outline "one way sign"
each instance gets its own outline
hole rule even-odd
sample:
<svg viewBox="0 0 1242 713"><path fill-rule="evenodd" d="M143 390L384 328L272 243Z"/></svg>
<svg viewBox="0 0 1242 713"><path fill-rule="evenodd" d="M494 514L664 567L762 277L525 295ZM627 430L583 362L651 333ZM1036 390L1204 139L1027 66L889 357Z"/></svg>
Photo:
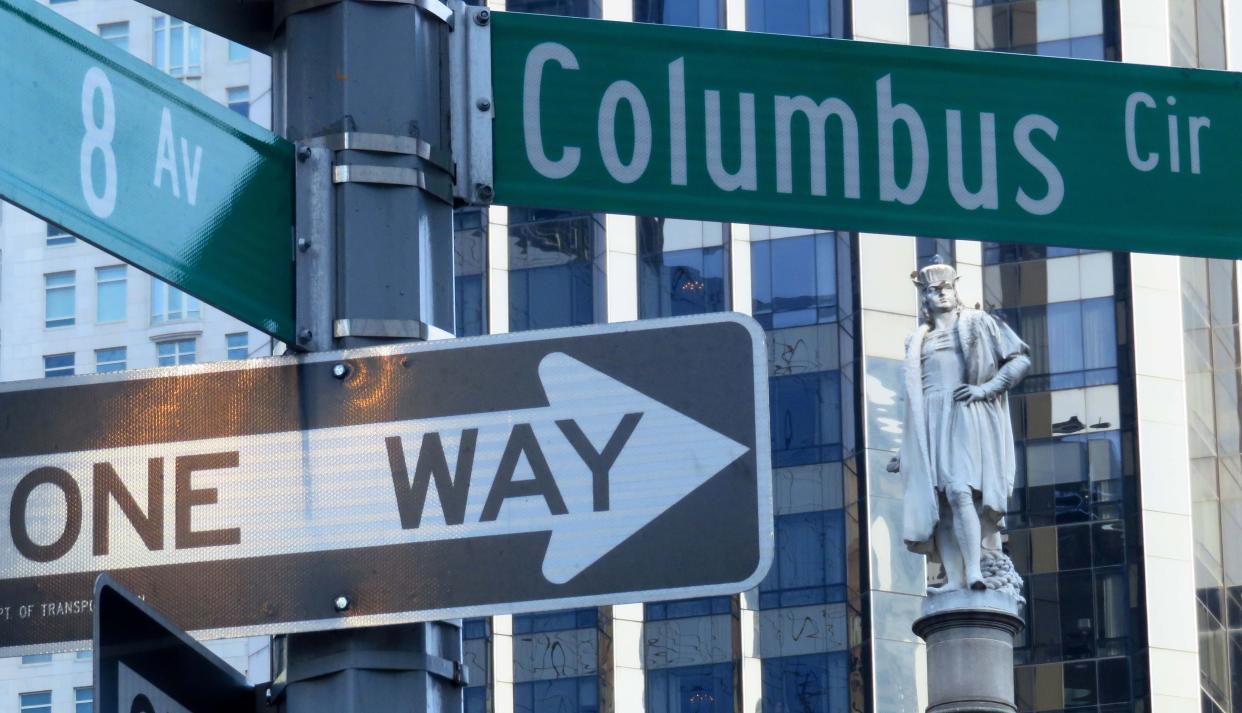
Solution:
<svg viewBox="0 0 1242 713"><path fill-rule="evenodd" d="M737 592L756 585L771 560L772 532L765 356L761 330L746 317L719 315L540 332L88 377L4 386L0 401L0 540L0 655L87 641L91 632L90 601L95 576L107 572L186 629L208 635L286 632Z"/></svg>

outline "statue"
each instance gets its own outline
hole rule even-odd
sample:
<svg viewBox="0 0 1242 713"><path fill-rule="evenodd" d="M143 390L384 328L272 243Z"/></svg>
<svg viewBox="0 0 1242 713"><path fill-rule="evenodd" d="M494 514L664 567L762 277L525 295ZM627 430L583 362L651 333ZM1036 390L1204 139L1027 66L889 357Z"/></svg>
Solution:
<svg viewBox="0 0 1242 713"><path fill-rule="evenodd" d="M956 294L957 271L947 264L932 264L910 275L920 292L920 327L906 339L904 374L906 401L903 441L898 456L889 463L888 470L905 474L903 538L908 548L942 563L947 580L943 585L927 589L930 595L965 589L1005 591L1020 600L1021 582L1001 548L1000 529L1014 483L1015 454L1007 394L1025 375L1030 367L1029 348L1005 323L978 309L967 308Z"/></svg>

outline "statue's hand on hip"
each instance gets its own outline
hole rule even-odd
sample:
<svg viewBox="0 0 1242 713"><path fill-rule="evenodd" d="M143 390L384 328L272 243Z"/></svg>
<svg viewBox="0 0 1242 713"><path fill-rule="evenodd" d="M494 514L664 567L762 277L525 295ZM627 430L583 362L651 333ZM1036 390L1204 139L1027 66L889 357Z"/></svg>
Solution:
<svg viewBox="0 0 1242 713"><path fill-rule="evenodd" d="M971 403L987 399L987 393L981 386L970 384L965 384L958 387L954 390L954 400L965 403Z"/></svg>

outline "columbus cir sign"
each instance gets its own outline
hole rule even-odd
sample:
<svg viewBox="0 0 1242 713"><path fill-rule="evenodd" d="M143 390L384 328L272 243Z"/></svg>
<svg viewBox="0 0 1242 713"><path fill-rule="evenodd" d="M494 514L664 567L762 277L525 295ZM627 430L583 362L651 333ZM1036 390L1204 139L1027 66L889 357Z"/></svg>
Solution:
<svg viewBox="0 0 1242 713"><path fill-rule="evenodd" d="M1028 242L1126 250L1238 256L1237 235L1242 234L1242 206L1227 189L1242 158L1242 139L1228 129L1242 121L1236 74L649 25L497 13L492 37L496 199L505 203L795 226Z"/></svg>

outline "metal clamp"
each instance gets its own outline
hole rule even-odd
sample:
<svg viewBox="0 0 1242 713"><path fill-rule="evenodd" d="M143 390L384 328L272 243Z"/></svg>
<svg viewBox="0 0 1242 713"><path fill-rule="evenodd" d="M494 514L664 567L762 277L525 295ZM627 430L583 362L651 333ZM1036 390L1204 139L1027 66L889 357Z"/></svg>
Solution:
<svg viewBox="0 0 1242 713"><path fill-rule="evenodd" d="M348 131L319 137L315 141L316 145L322 145L334 151L351 150L416 156L449 173L451 161L446 151L437 148L425 140L415 137L387 134Z"/></svg>
<svg viewBox="0 0 1242 713"><path fill-rule="evenodd" d="M335 320L333 324L333 334L335 338L354 337L408 339L426 341L429 334L428 326L424 322L416 320L355 318Z"/></svg>
<svg viewBox="0 0 1242 713"><path fill-rule="evenodd" d="M347 0L278 0L274 13L274 23L277 27L291 15L311 10L316 8L346 1ZM413 5L419 8L431 16L445 23L451 28L454 24L452 10L445 4L439 0L352 0L358 2L389 3Z"/></svg>
<svg viewBox="0 0 1242 713"><path fill-rule="evenodd" d="M370 165L364 164L333 164L332 178L333 184L350 183L360 183L416 187L427 192L446 203L452 204L452 196L451 179L446 175L429 178L427 173L415 168Z"/></svg>

